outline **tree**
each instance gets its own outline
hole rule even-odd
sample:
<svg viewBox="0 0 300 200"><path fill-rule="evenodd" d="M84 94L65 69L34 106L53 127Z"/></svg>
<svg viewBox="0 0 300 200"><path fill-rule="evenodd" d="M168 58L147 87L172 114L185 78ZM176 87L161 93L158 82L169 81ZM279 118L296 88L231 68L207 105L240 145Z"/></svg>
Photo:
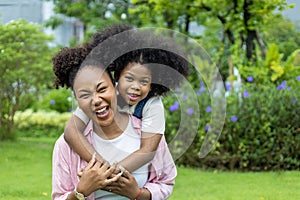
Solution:
<svg viewBox="0 0 300 200"><path fill-rule="evenodd" d="M14 139L14 116L17 110L20 109L20 105L32 102L28 102L28 96L35 96L42 88L49 87L49 85L54 78L52 74L51 59L51 51L47 44L47 42L51 41L51 37L41 32L41 27L35 24L30 23L23 20L11 22L5 25L0 24L0 74L1 74L0 81L0 128L1 126L0 135L0 140L10 139Z"/></svg>
<svg viewBox="0 0 300 200"><path fill-rule="evenodd" d="M286 60L288 56L292 54L296 49L299 49L300 45L300 23L294 23L288 19L285 19L281 16L275 16L273 21L272 22L267 24L264 29L262 33L262 37L264 41L268 44L272 43L277 44L279 52L283 54L283 60Z"/></svg>
<svg viewBox="0 0 300 200"><path fill-rule="evenodd" d="M134 0L130 1L124 0L107 0L103 1L91 0L83 1L61 0L53 0L55 7L55 12L64 15L77 18L83 22L88 29L95 30L114 22L128 22L139 27L146 26L158 26L179 31L193 37L201 37L202 32L197 35L192 34L191 25L192 22L209 29L215 27L215 22L218 22L221 28L220 40L223 45L216 63L220 64L222 56L226 55L226 50L230 55L238 50L239 55L243 52L246 61L248 60L255 61L257 55L265 58L265 44L261 37L265 25L269 24L274 18L274 12L284 10L293 6L288 5L285 0L274 0L270 1L260 0L177 0L173 1L165 0ZM126 19L121 17L126 15ZM58 21L53 20L53 24ZM106 16L109 12L110 17ZM217 31L215 35L219 35ZM214 27L209 26L213 24Z"/></svg>
<svg viewBox="0 0 300 200"><path fill-rule="evenodd" d="M52 0L54 4L54 12L57 14L61 14L70 17L75 17L83 23L85 32L88 33L85 35L90 35L90 32L92 32L91 34L96 30L100 29L110 24L118 22L123 21L123 22L130 21L128 14L129 1L125 0L102 0L104 1L92 0L79 1L69 0ZM50 26L54 28L61 24L64 20L61 20L61 15L57 15L52 17L46 22L46 26Z"/></svg>

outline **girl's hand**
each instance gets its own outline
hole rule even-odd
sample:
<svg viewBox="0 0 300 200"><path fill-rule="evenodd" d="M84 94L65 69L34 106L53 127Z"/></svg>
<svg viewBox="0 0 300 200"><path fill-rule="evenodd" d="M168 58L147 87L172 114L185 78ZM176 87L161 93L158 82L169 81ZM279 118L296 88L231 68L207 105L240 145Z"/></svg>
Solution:
<svg viewBox="0 0 300 200"><path fill-rule="evenodd" d="M110 166L107 162L102 164L97 161L96 160L94 156L93 157L86 167L82 170L78 172L78 176L80 177L80 180L77 186L77 191L85 195L86 196L90 195L91 193L99 189L102 189L109 184L111 184L116 181L120 178L121 174L115 176L111 176L115 170L115 166Z"/></svg>
<svg viewBox="0 0 300 200"><path fill-rule="evenodd" d="M130 199L135 199L135 197L139 194L140 190L136 181L134 177L126 170L123 171L123 176L119 177L116 181L109 184L105 187L102 189L104 190L115 193L116 194L127 197Z"/></svg>

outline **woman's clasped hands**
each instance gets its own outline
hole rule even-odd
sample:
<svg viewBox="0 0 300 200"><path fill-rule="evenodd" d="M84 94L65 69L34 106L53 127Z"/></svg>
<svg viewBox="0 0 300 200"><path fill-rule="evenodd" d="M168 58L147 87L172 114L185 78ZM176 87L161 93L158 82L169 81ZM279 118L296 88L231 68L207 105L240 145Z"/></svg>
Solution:
<svg viewBox="0 0 300 200"><path fill-rule="evenodd" d="M77 191L87 196L93 192L97 190L104 190L118 194L132 199L132 194L139 193L139 188L137 183L133 176L125 169L123 167L116 164L111 165L107 162L99 162L95 157L94 153L92 158L88 164L78 172L78 176L80 180L77 186Z"/></svg>

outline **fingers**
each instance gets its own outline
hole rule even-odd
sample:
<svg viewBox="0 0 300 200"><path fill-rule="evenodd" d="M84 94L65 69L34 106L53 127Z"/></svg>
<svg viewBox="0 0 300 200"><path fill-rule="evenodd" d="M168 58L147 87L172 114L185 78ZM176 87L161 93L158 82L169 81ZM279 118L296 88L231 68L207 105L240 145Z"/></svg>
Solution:
<svg viewBox="0 0 300 200"><path fill-rule="evenodd" d="M123 172L123 176L126 178L130 178L131 174L129 173L130 172L125 169Z"/></svg>
<svg viewBox="0 0 300 200"><path fill-rule="evenodd" d="M77 176L78 176L80 179L83 173L84 168L81 168L78 172Z"/></svg>
<svg viewBox="0 0 300 200"><path fill-rule="evenodd" d="M109 185L117 181L119 181L117 180L121 177L121 173L120 173L115 176L111 178L106 179L106 184Z"/></svg>
<svg viewBox="0 0 300 200"><path fill-rule="evenodd" d="M95 157L96 153L95 151L94 154L93 153L92 158L86 167L86 169L90 169L95 165L96 161Z"/></svg>

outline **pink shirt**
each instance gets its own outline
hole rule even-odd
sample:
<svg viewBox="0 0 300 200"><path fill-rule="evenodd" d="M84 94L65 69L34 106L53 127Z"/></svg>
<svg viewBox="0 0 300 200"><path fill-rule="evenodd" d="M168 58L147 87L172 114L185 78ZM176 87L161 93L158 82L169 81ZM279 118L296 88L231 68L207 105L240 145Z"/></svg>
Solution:
<svg viewBox="0 0 300 200"><path fill-rule="evenodd" d="M56 141L53 152L52 177L52 199L59 200L66 199L69 193L73 192L79 181L77 176L77 172L88 164L84 160L80 158L78 154L71 149L64 139L62 134L59 139ZM151 166L149 171L149 175L147 183L143 186L151 192L152 200L160 200L167 199L171 195L175 181L177 173L176 167L170 153L164 136L163 136L159 145L156 153L152 161L150 162ZM92 145L92 137L91 137L93 130L93 123L90 121L85 129L84 134L88 140ZM141 135L141 120L131 116L133 127L137 130L137 134ZM94 195L93 193L87 198L90 200L94 200Z"/></svg>

